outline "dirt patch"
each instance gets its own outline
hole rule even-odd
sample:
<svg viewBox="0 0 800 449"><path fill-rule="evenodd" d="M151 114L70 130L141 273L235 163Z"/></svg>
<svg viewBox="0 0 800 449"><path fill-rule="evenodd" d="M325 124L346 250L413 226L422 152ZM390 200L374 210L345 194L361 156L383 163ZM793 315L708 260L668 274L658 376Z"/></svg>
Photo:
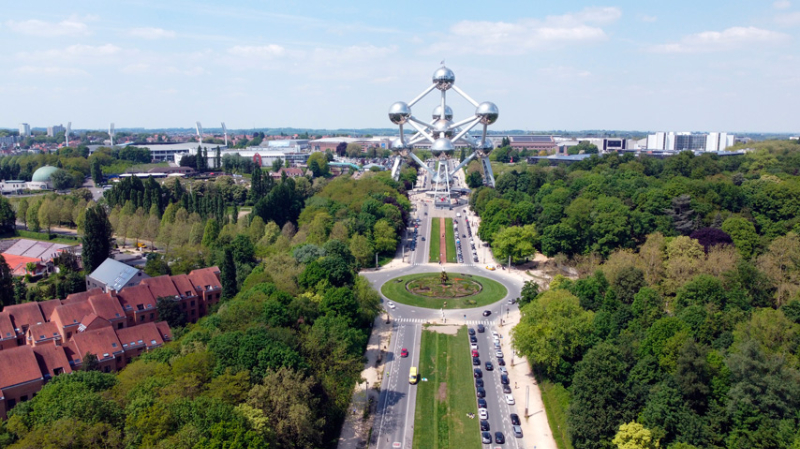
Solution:
<svg viewBox="0 0 800 449"><path fill-rule="evenodd" d="M446 400L447 384L446 382L442 382L439 386L436 399L440 402L444 402Z"/></svg>
<svg viewBox="0 0 800 449"><path fill-rule="evenodd" d="M463 327L459 325L429 325L424 329L431 331L437 332L449 335L456 335L460 327Z"/></svg>

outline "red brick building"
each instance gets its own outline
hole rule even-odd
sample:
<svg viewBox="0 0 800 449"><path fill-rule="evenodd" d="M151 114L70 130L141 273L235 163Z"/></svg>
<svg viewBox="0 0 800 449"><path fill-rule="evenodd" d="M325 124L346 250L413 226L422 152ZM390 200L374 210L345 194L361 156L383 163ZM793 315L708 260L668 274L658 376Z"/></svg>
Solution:
<svg viewBox="0 0 800 449"><path fill-rule="evenodd" d="M5 418L7 412L18 403L31 399L49 379L56 375L79 369L86 354L91 353L97 357L100 370L110 373L122 369L136 357L162 345L172 339L172 332L166 322L158 321L157 302L159 298L168 298L177 302L189 322L195 322L220 301L221 285L217 266L193 271L187 275L163 276L142 279L138 285L129 286L118 292L112 289L106 292L99 288L70 295L64 300L57 299L7 306L0 314L0 417Z"/></svg>

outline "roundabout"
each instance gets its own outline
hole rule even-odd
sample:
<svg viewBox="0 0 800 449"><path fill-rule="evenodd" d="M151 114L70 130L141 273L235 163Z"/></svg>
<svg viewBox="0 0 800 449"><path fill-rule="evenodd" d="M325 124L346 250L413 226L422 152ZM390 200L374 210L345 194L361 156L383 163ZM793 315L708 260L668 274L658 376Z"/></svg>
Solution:
<svg viewBox="0 0 800 449"><path fill-rule="evenodd" d="M502 300L508 293L507 288L497 281L473 274L463 273L427 272L396 277L385 281L381 287L381 293L387 298L400 304L431 309L467 309L485 306ZM442 273L446 275L446 279L442 279Z"/></svg>

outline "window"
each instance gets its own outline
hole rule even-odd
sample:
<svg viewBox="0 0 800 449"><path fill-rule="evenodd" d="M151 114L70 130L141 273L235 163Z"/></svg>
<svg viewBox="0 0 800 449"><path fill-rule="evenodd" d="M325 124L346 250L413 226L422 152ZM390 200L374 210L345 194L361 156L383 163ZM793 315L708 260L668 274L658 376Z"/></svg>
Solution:
<svg viewBox="0 0 800 449"><path fill-rule="evenodd" d="M154 320L154 313L150 313L150 319L153 320Z"/></svg>
<svg viewBox="0 0 800 449"><path fill-rule="evenodd" d="M137 307L138 310L144 310L144 306L142 304L138 304Z"/></svg>
<svg viewBox="0 0 800 449"><path fill-rule="evenodd" d="M140 317L140 322L144 322L144 321L146 317L143 315L141 316Z"/></svg>
<svg viewBox="0 0 800 449"><path fill-rule="evenodd" d="M118 345L114 342L112 342L112 348L116 348L117 346Z"/></svg>
<svg viewBox="0 0 800 449"><path fill-rule="evenodd" d="M132 362L132 358L131 357L127 357L129 358L126 358L126 364L130 364Z"/></svg>
<svg viewBox="0 0 800 449"><path fill-rule="evenodd" d="M22 397L21 395L20 401L23 402L27 401L28 400L28 396L27 395L23 395Z"/></svg>
<svg viewBox="0 0 800 449"><path fill-rule="evenodd" d="M7 402L7 410L13 408L16 404L16 400L12 399L9 399Z"/></svg>
<svg viewBox="0 0 800 449"><path fill-rule="evenodd" d="M72 335L71 331L70 333L69 331L67 334L67 339L70 339Z"/></svg>
<svg viewBox="0 0 800 449"><path fill-rule="evenodd" d="M118 329L123 329L124 323L118 323Z"/></svg>
<svg viewBox="0 0 800 449"><path fill-rule="evenodd" d="M195 302L193 299L190 304L191 304L192 308L193 307L195 306Z"/></svg>
<svg viewBox="0 0 800 449"><path fill-rule="evenodd" d="M58 368L54 368L53 373L55 375L59 375L63 373L63 368L59 367Z"/></svg>
<svg viewBox="0 0 800 449"><path fill-rule="evenodd" d="M103 370L106 373L110 373L111 369L110 371L110 366L105 366Z"/></svg>

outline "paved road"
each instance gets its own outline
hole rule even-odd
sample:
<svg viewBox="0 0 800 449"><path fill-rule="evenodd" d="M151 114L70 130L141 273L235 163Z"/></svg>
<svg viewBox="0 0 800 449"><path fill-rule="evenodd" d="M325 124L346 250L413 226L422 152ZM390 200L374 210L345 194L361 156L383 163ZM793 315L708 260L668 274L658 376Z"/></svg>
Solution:
<svg viewBox="0 0 800 449"><path fill-rule="evenodd" d="M412 366L419 367L419 353L418 348L421 336L421 326L417 324L406 324L394 323L393 328L393 337L391 341L391 347L387 352L387 359L381 391L377 406L377 411L376 427L373 431L373 442L370 446L379 448L412 447L413 439L413 427L416 398L416 386L409 383L409 373ZM408 348L409 356L405 358L400 357L402 348Z"/></svg>

